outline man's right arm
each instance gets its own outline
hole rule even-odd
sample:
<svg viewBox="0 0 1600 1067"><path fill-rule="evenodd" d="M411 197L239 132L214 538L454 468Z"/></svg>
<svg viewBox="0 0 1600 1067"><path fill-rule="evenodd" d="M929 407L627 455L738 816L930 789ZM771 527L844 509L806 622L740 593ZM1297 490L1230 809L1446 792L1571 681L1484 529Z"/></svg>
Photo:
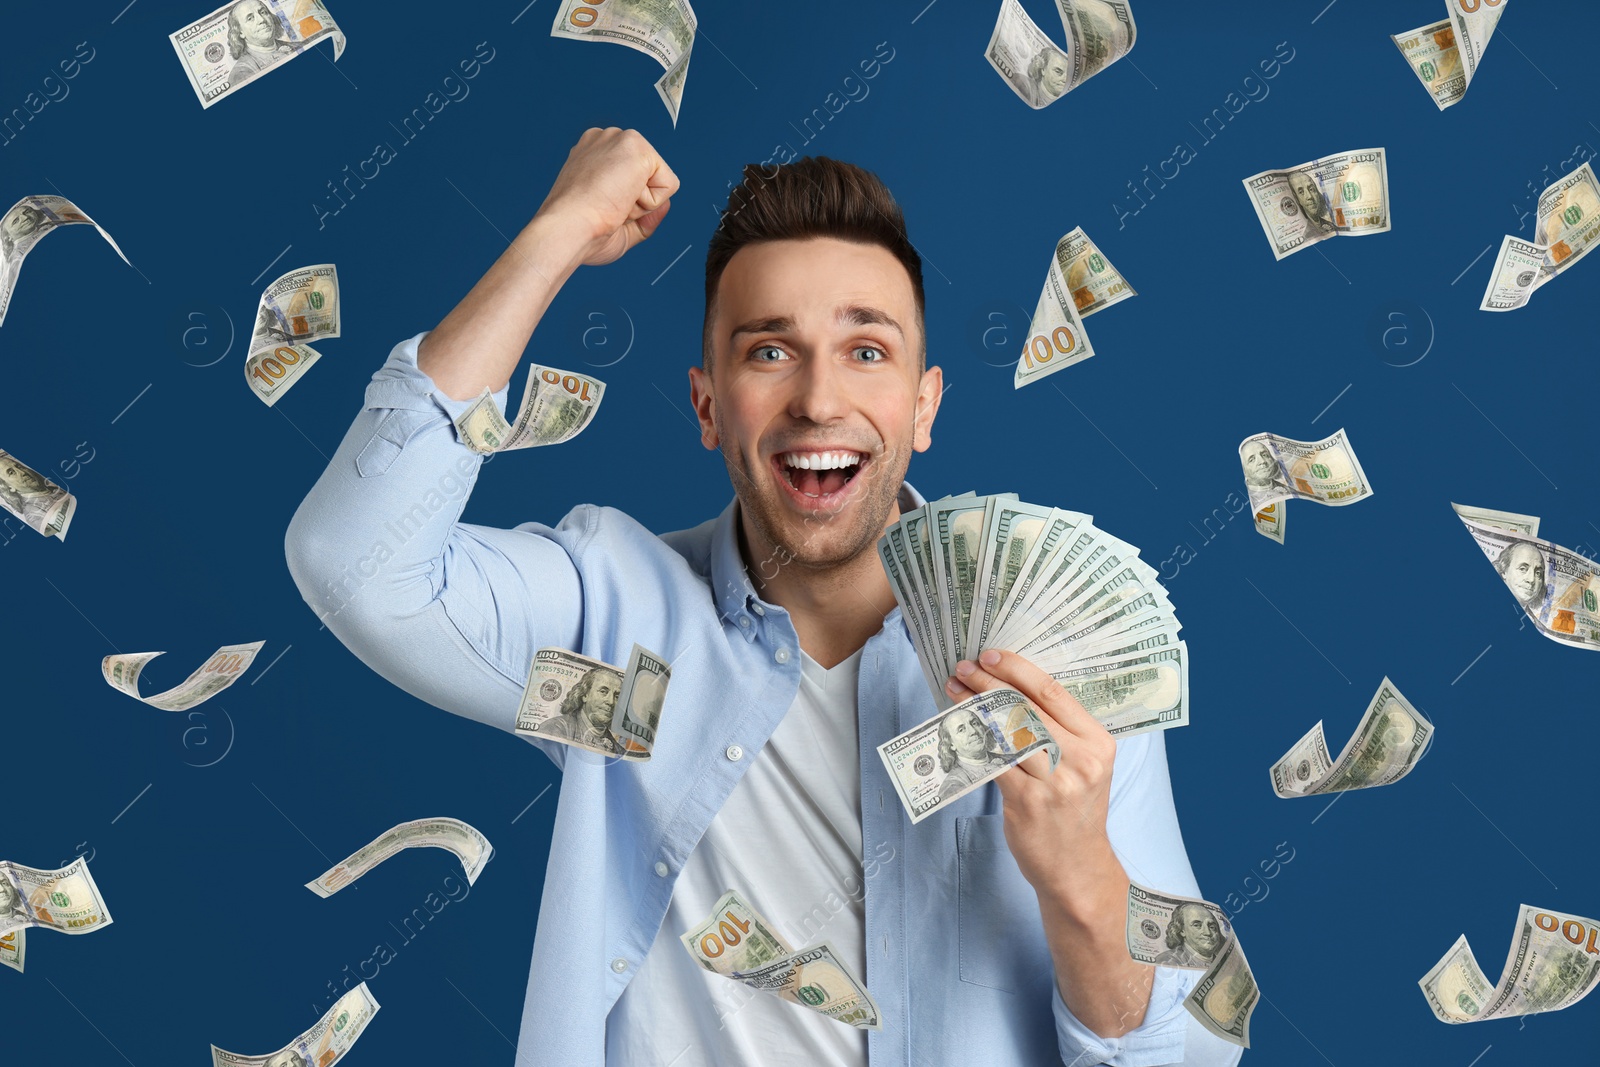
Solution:
<svg viewBox="0 0 1600 1067"><path fill-rule="evenodd" d="M478 284L434 331L399 344L368 387L365 405L324 474L299 508L285 538L290 570L303 596L326 625L361 659L394 684L442 708L510 730L533 652L540 644L575 648L581 633L581 587L574 559L589 533L594 513L579 509L555 529L536 524L511 531L459 524L458 520L483 459L457 440L452 421L487 387L503 407L508 380L554 293L579 264L610 262L655 229L678 182L639 134L614 130L589 130L574 148L540 211Z"/></svg>

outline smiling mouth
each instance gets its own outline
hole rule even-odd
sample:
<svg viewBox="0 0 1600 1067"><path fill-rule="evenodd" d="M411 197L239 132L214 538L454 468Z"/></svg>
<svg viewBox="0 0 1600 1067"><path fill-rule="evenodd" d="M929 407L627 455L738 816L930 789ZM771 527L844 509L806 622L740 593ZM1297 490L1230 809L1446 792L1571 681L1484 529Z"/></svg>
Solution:
<svg viewBox="0 0 1600 1067"><path fill-rule="evenodd" d="M771 459L779 478L805 503L817 506L836 502L870 461L868 453L845 449L780 452Z"/></svg>

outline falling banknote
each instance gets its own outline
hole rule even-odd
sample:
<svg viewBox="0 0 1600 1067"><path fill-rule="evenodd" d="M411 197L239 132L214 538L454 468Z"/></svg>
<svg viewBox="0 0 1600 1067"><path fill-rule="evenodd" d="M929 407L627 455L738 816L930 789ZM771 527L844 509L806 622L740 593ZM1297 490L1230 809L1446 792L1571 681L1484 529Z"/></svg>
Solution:
<svg viewBox="0 0 1600 1067"><path fill-rule="evenodd" d="M283 65L327 37L333 40L335 61L342 56L347 41L321 0L234 0L168 36L202 107L208 108L263 73Z"/></svg>
<svg viewBox="0 0 1600 1067"><path fill-rule="evenodd" d="M25 196L0 217L0 323L4 322L24 259L45 235L64 225L81 224L93 225L96 230L127 264L132 265L111 235L72 202L59 195Z"/></svg>
<svg viewBox="0 0 1600 1067"><path fill-rule="evenodd" d="M978 694L929 719L901 735L878 746L878 752L914 825L944 805L966 795L1042 749L1048 753L1051 772L1061 756L1058 743L1027 699L1017 690L1002 687Z"/></svg>
<svg viewBox="0 0 1600 1067"><path fill-rule="evenodd" d="M261 1055L246 1055L228 1052L212 1045L213 1067L330 1067L341 1060L362 1034L380 1007L363 982L343 996L309 1029L278 1051Z"/></svg>
<svg viewBox="0 0 1600 1067"><path fill-rule="evenodd" d="M133 653L108 655L102 660L102 674L109 685L151 706L167 711L185 711L208 700L237 681L250 666L265 641L221 647L180 684L162 693L147 697L139 696L138 679L146 665L164 652Z"/></svg>
<svg viewBox="0 0 1600 1067"><path fill-rule="evenodd" d="M1403 697L1393 683L1385 676L1357 728L1336 761L1329 756L1322 725L1320 721L1271 767L1272 786L1278 797L1305 796L1392 784L1408 774L1424 755L1434 731L1432 723Z"/></svg>
<svg viewBox="0 0 1600 1067"><path fill-rule="evenodd" d="M1238 448L1251 508L1256 514L1257 531L1282 544L1282 502L1292 499L1304 499L1331 506L1345 506L1370 497L1374 493L1342 428L1330 436L1315 442L1302 442L1266 432L1250 436ZM1264 519L1262 511L1276 503L1279 512Z"/></svg>
<svg viewBox="0 0 1600 1067"><path fill-rule="evenodd" d="M1185 1000L1185 1008L1209 1031L1226 1041L1249 1048L1249 1019L1259 999L1259 991L1227 917L1215 904L1196 898L1165 894L1130 882L1125 933L1130 956L1137 962L1206 972Z"/></svg>
<svg viewBox="0 0 1600 1067"><path fill-rule="evenodd" d="M1067 42L1065 50L1056 46L1046 33L1033 22L1018 0L1003 0L985 55L991 66L1024 102L1036 110L1047 106L1129 53L1136 42L1137 32L1130 5L1124 0L1056 0Z"/></svg>
<svg viewBox="0 0 1600 1067"><path fill-rule="evenodd" d="M1576 552L1537 537L1538 518L1453 505L1466 528L1506 584L1530 621L1542 635L1570 647L1600 650L1600 565Z"/></svg>
<svg viewBox="0 0 1600 1067"><path fill-rule="evenodd" d="M625 670L557 647L537 650L517 715L515 731L524 736L554 740L580 748L633 761L645 761L650 758L670 679L670 668L665 659L634 644Z"/></svg>
<svg viewBox="0 0 1600 1067"><path fill-rule="evenodd" d="M1590 163L1586 162L1542 191L1536 206L1535 241L1526 241L1511 235L1505 235L1479 308L1486 311L1511 311L1526 305L1532 293L1580 261L1600 240L1600 184Z"/></svg>
<svg viewBox="0 0 1600 1067"><path fill-rule="evenodd" d="M1057 243L1030 326L1029 336L1014 373L1014 389L1094 356L1094 352L1081 319L1137 294L1079 227L1064 235Z"/></svg>
<svg viewBox="0 0 1600 1067"><path fill-rule="evenodd" d="M1380 147L1338 153L1281 170L1267 170L1242 180L1259 221L1278 261L1324 240L1340 235L1357 236L1388 232L1391 227L1386 151Z"/></svg>
<svg viewBox="0 0 1600 1067"><path fill-rule="evenodd" d="M836 950L827 942L796 952L736 891L730 890L720 898L709 917L679 937L692 956L707 970L777 996L835 1020L863 1029L881 1030L881 1014L872 996L840 961Z"/></svg>
<svg viewBox="0 0 1600 1067"><path fill-rule="evenodd" d="M455 421L459 439L473 451L482 454L563 443L577 436L592 420L603 398L605 387L599 380L586 375L535 365L530 368L520 408L514 421L508 423L488 388Z"/></svg>
<svg viewBox="0 0 1600 1067"><path fill-rule="evenodd" d="M338 275L334 264L318 264L288 272L271 283L261 295L245 369L248 384L264 403L272 407L321 356L304 341L340 337L340 304Z"/></svg>
<svg viewBox="0 0 1600 1067"><path fill-rule="evenodd" d="M1539 909L1525 904L1520 907L1508 957L1499 982L1492 985L1476 961L1463 934L1419 983L1430 1008L1441 1021L1455 1024L1559 1010L1570 1006L1589 994L1600 979L1600 924L1584 917Z"/></svg>
<svg viewBox="0 0 1600 1067"><path fill-rule="evenodd" d="M0 964L21 972L25 961L25 930L30 927L45 928L72 935L92 933L111 925L112 919L84 858L80 856L65 867L53 870L36 869L7 861L0 861Z"/></svg>
<svg viewBox="0 0 1600 1067"><path fill-rule="evenodd" d="M655 58L665 70L654 86L676 126L684 85L697 27L697 18L687 0L564 0L557 8L551 35L555 37L620 44Z"/></svg>
<svg viewBox="0 0 1600 1067"><path fill-rule="evenodd" d="M1483 53L1504 11L1505 0L1446 0L1447 18L1391 37L1441 111L1459 102L1463 97L1481 61Z"/></svg>
<svg viewBox="0 0 1600 1067"><path fill-rule="evenodd" d="M393 827L305 886L320 897L326 898L362 877L378 865L404 849L422 847L438 847L452 852L462 863L468 884L472 886L493 854L493 847L481 833L469 824L452 818L434 818L410 821Z"/></svg>
<svg viewBox="0 0 1600 1067"><path fill-rule="evenodd" d="M0 506L40 534L64 541L76 509L76 497L8 453L0 449Z"/></svg>

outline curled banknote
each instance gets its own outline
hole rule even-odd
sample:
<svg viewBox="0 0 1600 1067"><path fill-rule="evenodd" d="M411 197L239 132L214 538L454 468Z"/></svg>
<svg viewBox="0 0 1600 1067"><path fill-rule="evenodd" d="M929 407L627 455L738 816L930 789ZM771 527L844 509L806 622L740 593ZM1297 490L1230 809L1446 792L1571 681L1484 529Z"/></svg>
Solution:
<svg viewBox="0 0 1600 1067"><path fill-rule="evenodd" d="M4 322L24 259L45 235L64 225L91 224L126 264L132 265L110 234L71 201L56 195L24 196L0 218L0 323Z"/></svg>
<svg viewBox="0 0 1600 1067"><path fill-rule="evenodd" d="M1580 916L1540 909L1525 904L1520 907L1508 957L1499 982L1492 984L1477 963L1463 934L1419 983L1430 1008L1441 1021L1455 1024L1559 1010L1570 1006L1590 994L1600 978L1600 923Z"/></svg>
<svg viewBox="0 0 1600 1067"><path fill-rule="evenodd" d="M245 368L247 382L262 401L272 407L320 357L320 353L303 342L340 337L340 303L337 270L333 264L320 264L292 270L272 282L261 295Z"/></svg>
<svg viewBox="0 0 1600 1067"><path fill-rule="evenodd" d="M24 971L25 957L25 928L16 928L0 936L0 966L15 970L20 973Z"/></svg>
<svg viewBox="0 0 1600 1067"><path fill-rule="evenodd" d="M0 506L40 534L64 541L75 512L76 500L74 496L7 452L0 450Z"/></svg>
<svg viewBox="0 0 1600 1067"><path fill-rule="evenodd" d="M665 70L655 86L675 126L680 108L685 79L697 27L697 20L688 0L563 0L557 8L551 35L560 38L605 42L619 44L655 58Z"/></svg>
<svg viewBox="0 0 1600 1067"><path fill-rule="evenodd" d="M1040 750L1048 752L1051 772L1059 761L1060 749L1049 730L1025 696L1013 689L1004 687L975 695L876 748L913 823L922 821L943 805L968 794Z"/></svg>
<svg viewBox="0 0 1600 1067"><path fill-rule="evenodd" d="M1386 151L1380 147L1338 153L1281 170L1267 170L1242 180L1277 261L1317 243L1339 235L1355 236L1387 232L1391 229Z"/></svg>
<svg viewBox="0 0 1600 1067"><path fill-rule="evenodd" d="M1067 44L1061 49L1031 19L1018 0L1003 0L985 55L991 66L1024 102L1036 110L1044 108L1130 52L1136 42L1137 32L1130 5L1124 0L1056 0Z"/></svg>
<svg viewBox="0 0 1600 1067"><path fill-rule="evenodd" d="M1205 971L1183 1005L1211 1033L1234 1044L1249 1048L1249 1021L1260 994L1227 916L1216 904L1200 899L1164 893L1131 882L1128 895L1125 934L1130 956L1139 963Z"/></svg>
<svg viewBox="0 0 1600 1067"><path fill-rule="evenodd" d="M1391 37L1441 111L1459 102L1467 89L1504 9L1505 0L1446 0L1446 18Z"/></svg>
<svg viewBox="0 0 1600 1067"><path fill-rule="evenodd" d="M380 1007L363 982L343 996L309 1029L278 1051L261 1055L246 1055L229 1052L212 1045L213 1067L330 1067L341 1060L363 1033Z"/></svg>
<svg viewBox="0 0 1600 1067"><path fill-rule="evenodd" d="M665 659L635 644L625 669L560 648L537 649L519 708L515 728L517 734L554 740L595 752L641 762L649 759L670 680L670 667Z"/></svg>
<svg viewBox="0 0 1600 1067"><path fill-rule="evenodd" d="M1083 318L1137 294L1079 227L1071 231L1058 240L1030 326L1028 339L1014 371L1014 389L1094 356L1094 350L1083 327Z"/></svg>
<svg viewBox="0 0 1600 1067"><path fill-rule="evenodd" d="M1458 517L1485 526L1492 527L1532 538L1537 538L1541 521L1538 516L1534 516L1452 503L1452 507Z"/></svg>
<svg viewBox="0 0 1600 1067"><path fill-rule="evenodd" d="M1434 731L1431 721L1408 702L1386 676L1379 686L1356 729L1337 759L1330 758L1320 721L1271 767L1272 787L1279 797L1305 796L1392 784L1407 775L1424 755Z"/></svg>
<svg viewBox="0 0 1600 1067"><path fill-rule="evenodd" d="M333 40L335 61L342 56L347 41L321 0L234 0L168 36L202 107L206 109L263 73L275 69L326 38Z"/></svg>
<svg viewBox="0 0 1600 1067"><path fill-rule="evenodd" d="M91 933L110 925L113 921L84 857L80 857L60 869L36 869L8 861L0 861L0 934L27 927L39 927L74 935ZM20 970L21 947L18 941L17 959Z"/></svg>
<svg viewBox="0 0 1600 1067"><path fill-rule="evenodd" d="M589 424L601 403L605 389L604 383L587 375L535 365L530 366L522 401L514 422L507 422L488 388L454 421L460 440L476 453L483 454L563 443L575 437Z"/></svg>
<svg viewBox="0 0 1600 1067"><path fill-rule="evenodd" d="M1576 552L1515 529L1514 524L1469 517L1470 511L1456 506L1458 516L1537 629L1543 636L1572 647L1600 650L1600 565ZM1532 518L1527 516L1512 516L1515 520Z"/></svg>
<svg viewBox="0 0 1600 1067"><path fill-rule="evenodd" d="M791 952L789 943L734 890L729 890L720 898L707 918L680 936L680 941L700 965L707 970L726 977L769 963Z"/></svg>
<svg viewBox="0 0 1600 1067"><path fill-rule="evenodd" d="M221 647L180 684L164 692L147 697L139 696L138 680L145 666L165 652L151 652L107 655L102 662L102 675L110 686L151 706L167 711L185 711L202 703L233 684L247 671L265 641Z"/></svg>
<svg viewBox="0 0 1600 1067"><path fill-rule="evenodd" d="M1239 452L1251 508L1259 514L1269 505L1292 499L1304 499L1331 506L1344 506L1371 497L1373 491L1342 427L1329 437L1313 442L1302 442L1270 433L1254 434L1240 443ZM1270 538L1282 542L1281 516L1276 530L1264 529L1258 518L1257 530Z"/></svg>
<svg viewBox="0 0 1600 1067"><path fill-rule="evenodd" d="M493 854L493 847L481 833L469 824L452 818L433 818L416 820L396 825L306 885L316 895L326 898L362 877L378 865L406 848L435 847L451 851L463 865L468 884L472 886Z"/></svg>
<svg viewBox="0 0 1600 1067"><path fill-rule="evenodd" d="M1505 236L1493 266L1480 310L1509 311L1525 306L1532 293L1580 261L1600 240L1600 184L1590 162L1584 163L1543 190L1536 205L1535 240L1527 241L1511 235Z"/></svg>

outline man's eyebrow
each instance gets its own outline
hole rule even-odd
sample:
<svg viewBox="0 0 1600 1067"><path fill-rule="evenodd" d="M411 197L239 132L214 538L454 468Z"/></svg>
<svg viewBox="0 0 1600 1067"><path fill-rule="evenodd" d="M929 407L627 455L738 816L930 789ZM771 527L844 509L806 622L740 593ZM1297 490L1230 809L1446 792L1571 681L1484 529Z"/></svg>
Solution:
<svg viewBox="0 0 1600 1067"><path fill-rule="evenodd" d="M867 305L853 304L842 307L836 312L835 321L845 325L880 325L893 328L904 339L904 330L897 320L881 309ZM797 327L792 316L780 315L749 320L735 327L730 335L730 341L742 334L781 333L792 333Z"/></svg>
<svg viewBox="0 0 1600 1067"><path fill-rule="evenodd" d="M770 333L782 333L793 332L795 325L793 318L785 316L774 316L758 319L750 320L734 328L729 338L736 338L741 334Z"/></svg>

